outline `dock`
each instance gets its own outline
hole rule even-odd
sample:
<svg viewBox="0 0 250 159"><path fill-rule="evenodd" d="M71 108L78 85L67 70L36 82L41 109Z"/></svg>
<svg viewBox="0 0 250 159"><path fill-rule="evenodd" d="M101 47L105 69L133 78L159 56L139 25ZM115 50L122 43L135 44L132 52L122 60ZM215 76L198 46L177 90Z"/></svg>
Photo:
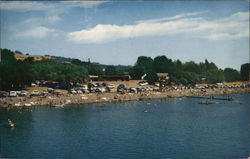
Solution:
<svg viewBox="0 0 250 159"><path fill-rule="evenodd" d="M189 98L194 98L207 99L220 100L224 100L231 101L235 100L233 98L229 96L225 97L221 97L207 96L185 96Z"/></svg>

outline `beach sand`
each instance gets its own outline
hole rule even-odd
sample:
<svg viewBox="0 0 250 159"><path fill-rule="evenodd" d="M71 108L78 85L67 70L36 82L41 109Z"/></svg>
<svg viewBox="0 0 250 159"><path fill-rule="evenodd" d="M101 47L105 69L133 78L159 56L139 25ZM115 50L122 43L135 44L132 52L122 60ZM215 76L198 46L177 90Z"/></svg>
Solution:
<svg viewBox="0 0 250 159"><path fill-rule="evenodd" d="M212 89L207 89L203 90L197 89L182 89L184 90L179 89L167 90L162 92L156 91L151 91L136 93L129 93L121 94L116 92L106 93L91 93L77 94L73 94L55 95L49 94L45 96L22 97L10 97L0 98L0 107L21 107L26 106L24 107L35 106L60 106L74 104L94 103L107 102L120 102L134 100L150 99L165 98L172 98L190 96L200 96L216 94L221 94L244 93L250 93L250 88L214 88Z"/></svg>

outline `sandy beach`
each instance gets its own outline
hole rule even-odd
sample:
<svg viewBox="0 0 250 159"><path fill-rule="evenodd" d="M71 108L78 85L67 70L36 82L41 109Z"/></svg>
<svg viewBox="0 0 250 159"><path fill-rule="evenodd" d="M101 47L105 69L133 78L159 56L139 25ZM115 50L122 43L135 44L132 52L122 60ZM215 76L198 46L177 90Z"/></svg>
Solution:
<svg viewBox="0 0 250 159"><path fill-rule="evenodd" d="M61 106L73 104L95 103L106 102L120 102L134 100L150 99L165 98L173 98L189 96L200 96L220 94L246 93L250 93L250 88L211 88L209 89L202 89L204 90L198 89L177 89L167 90L162 92L156 91L151 91L135 93L127 93L123 94L115 92L107 93L93 93L77 94L73 94L55 95L49 94L45 96L20 97L10 97L0 98L0 107L14 107L45 106Z"/></svg>

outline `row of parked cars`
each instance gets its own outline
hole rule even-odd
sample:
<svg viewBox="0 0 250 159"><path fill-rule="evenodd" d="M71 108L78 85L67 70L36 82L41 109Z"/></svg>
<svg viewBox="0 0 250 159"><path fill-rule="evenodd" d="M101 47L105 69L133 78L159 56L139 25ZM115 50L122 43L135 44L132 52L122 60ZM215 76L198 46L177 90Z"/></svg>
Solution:
<svg viewBox="0 0 250 159"><path fill-rule="evenodd" d="M24 96L33 96L40 95L40 92L36 90L35 90L30 93L28 91L24 90L20 91L10 91L9 94L10 97L22 96L26 97Z"/></svg>
<svg viewBox="0 0 250 159"><path fill-rule="evenodd" d="M156 85L152 87L152 86L149 87L147 82L143 81L137 83L141 86L137 87L131 87L127 88L124 84L120 84L116 87L114 84L100 83L91 83L84 85L78 85L74 87L69 90L69 93L74 94L90 93L94 93L101 92L99 93L108 92L114 92L126 93L128 92L133 93L140 92L153 91L157 91L161 90L159 84L156 84ZM0 97L5 97L10 96L8 97L25 96L23 97L36 96L45 95L49 93L58 94L63 94L63 92L58 91L54 91L54 89L50 88L48 88L48 89L40 91L36 90L33 90L33 91L29 93L29 92L25 90L17 91L9 91L11 92L0 91ZM220 88L245 88L250 87L250 84L227 85L216 84L212 85L203 86L195 85L197 86L187 85L182 85L174 86L176 85L166 86L162 88L164 89L199 89Z"/></svg>
<svg viewBox="0 0 250 159"><path fill-rule="evenodd" d="M176 86L178 85L166 86L162 88L166 89L206 89L221 88L245 88L250 87L250 84L246 84L230 85L222 85L215 84L211 85L207 85L203 86L197 85L196 86L190 85L180 85ZM159 87L158 84L157 87Z"/></svg>
<svg viewBox="0 0 250 159"><path fill-rule="evenodd" d="M52 93L53 91L53 89L49 88L46 90L39 91L37 90L33 90L33 91L29 93L29 92L25 90L17 91L12 91L8 92L4 91L0 91L0 97L16 97L18 96L23 97L36 96L45 95L49 93Z"/></svg>
<svg viewBox="0 0 250 159"><path fill-rule="evenodd" d="M111 92L112 89L115 88L115 85L111 84L103 83L89 83L86 85L82 85L76 86L69 90L70 93L75 94L88 93L105 92Z"/></svg>
<svg viewBox="0 0 250 159"><path fill-rule="evenodd" d="M217 88L245 88L250 87L250 84L239 84L235 85L237 84L229 85L219 85L215 84L215 85L199 86L195 86L194 88L202 89Z"/></svg>
<svg viewBox="0 0 250 159"><path fill-rule="evenodd" d="M133 93L141 92L152 91L158 91L159 89L159 87L150 87L146 86L134 87L128 87L130 88L125 87L125 86L124 84L120 84L119 86L118 84L117 91L117 92L124 93L128 92Z"/></svg>

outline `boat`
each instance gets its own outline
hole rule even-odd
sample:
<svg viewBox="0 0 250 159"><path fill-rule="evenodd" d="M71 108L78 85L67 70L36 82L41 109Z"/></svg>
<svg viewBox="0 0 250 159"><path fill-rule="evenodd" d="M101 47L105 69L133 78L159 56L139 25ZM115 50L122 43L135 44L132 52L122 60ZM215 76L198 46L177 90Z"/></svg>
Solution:
<svg viewBox="0 0 250 159"><path fill-rule="evenodd" d="M33 106L29 103L25 103L27 104L24 104L24 106Z"/></svg>
<svg viewBox="0 0 250 159"><path fill-rule="evenodd" d="M214 104L216 103L210 100L207 100L199 102L199 104Z"/></svg>

